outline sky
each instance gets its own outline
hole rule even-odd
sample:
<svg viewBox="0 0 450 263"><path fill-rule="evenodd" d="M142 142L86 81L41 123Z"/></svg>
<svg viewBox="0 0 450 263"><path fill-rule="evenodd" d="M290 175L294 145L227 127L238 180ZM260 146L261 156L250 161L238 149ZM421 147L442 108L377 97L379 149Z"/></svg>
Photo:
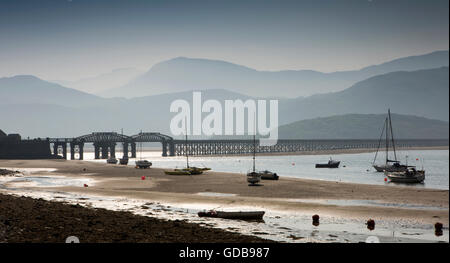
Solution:
<svg viewBox="0 0 450 263"><path fill-rule="evenodd" d="M46 79L71 80L94 76L119 68L131 67L147 70L156 63L179 56L223 60L260 70L291 70L310 69L325 72L352 70L402 57L427 53L438 50L449 50L449 0L362 0L232 1L168 1L68 0L12 1L0 0L0 77L28 74Z"/></svg>

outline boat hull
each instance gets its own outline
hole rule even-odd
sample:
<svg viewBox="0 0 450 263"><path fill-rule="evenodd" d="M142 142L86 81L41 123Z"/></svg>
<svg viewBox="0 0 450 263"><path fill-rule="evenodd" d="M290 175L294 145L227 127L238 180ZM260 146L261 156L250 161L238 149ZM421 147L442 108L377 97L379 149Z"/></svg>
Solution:
<svg viewBox="0 0 450 263"><path fill-rule="evenodd" d="M391 182L400 183L406 183L410 184L421 183L425 180L425 172L423 171L417 171L416 173L408 175L406 172L397 172L387 173L386 176L388 177Z"/></svg>
<svg viewBox="0 0 450 263"><path fill-rule="evenodd" d="M278 180L279 178L279 176L275 173L261 173L261 179L264 180Z"/></svg>
<svg viewBox="0 0 450 263"><path fill-rule="evenodd" d="M338 162L334 162L325 164L317 164L316 163L315 168L338 168L340 164L340 161L336 161Z"/></svg>
<svg viewBox="0 0 450 263"><path fill-rule="evenodd" d="M216 211L209 211L207 212L200 212L198 213L199 217L206 217L221 218L225 219L244 220L262 220L265 213L264 211L258 211L240 212L236 212Z"/></svg>

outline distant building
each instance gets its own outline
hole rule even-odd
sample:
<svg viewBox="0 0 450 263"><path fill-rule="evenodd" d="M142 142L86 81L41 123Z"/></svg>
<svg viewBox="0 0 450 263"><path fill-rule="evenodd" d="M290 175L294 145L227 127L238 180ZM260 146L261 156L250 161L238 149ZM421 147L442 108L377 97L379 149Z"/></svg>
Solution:
<svg viewBox="0 0 450 263"><path fill-rule="evenodd" d="M51 154L50 148L50 144L48 140L35 139L33 140L22 140L20 134L10 134L8 135L0 129L0 159L51 159L56 157Z"/></svg>

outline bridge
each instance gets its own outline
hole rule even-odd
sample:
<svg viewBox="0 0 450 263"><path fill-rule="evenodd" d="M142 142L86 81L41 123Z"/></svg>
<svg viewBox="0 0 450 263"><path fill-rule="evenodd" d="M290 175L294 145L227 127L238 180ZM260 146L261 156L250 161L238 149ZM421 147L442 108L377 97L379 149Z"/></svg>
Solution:
<svg viewBox="0 0 450 263"><path fill-rule="evenodd" d="M85 143L93 143L95 159L107 159L112 157L116 158L116 145L121 142L122 148L123 156L127 156L132 158L136 158L136 143L141 142L158 142L162 143L162 156L174 156L175 154L173 144L173 138L164 134L152 132L144 132L131 136L122 135L115 132L93 132L93 133L73 138L48 138L49 142L53 145L53 154L57 154L61 152L63 158L67 159L67 145L70 145L70 155L72 160L76 159L74 154L78 152L78 159L83 161L84 155L84 147Z"/></svg>
<svg viewBox="0 0 450 263"><path fill-rule="evenodd" d="M257 140L255 152L260 153L287 153L311 151L335 150L350 149L372 149L376 148L385 149L385 142L374 139L344 139L322 140L293 140L279 139L276 145L270 146L260 146ZM177 156L186 155L186 150L188 155L222 155L245 154L253 154L254 140L192 140L187 142L182 140L173 140L175 151ZM449 146L449 139L398 139L394 142L396 147L422 147Z"/></svg>
<svg viewBox="0 0 450 263"><path fill-rule="evenodd" d="M188 154L191 155L220 155L249 154L253 153L253 140L190 140L187 142L184 140L176 140L169 136L164 134L152 132L142 132L138 134L130 136L120 134L113 132L96 132L89 134L73 138L48 138L49 142L53 145L53 154L57 154L61 152L63 158L67 159L67 146L70 146L71 159L75 159L75 153L78 153L78 159L83 161L84 149L85 143L93 143L95 156L95 159L107 159L111 157L116 157L116 145L121 143L123 156L127 156L132 158L136 158L136 144L142 142L158 142L162 144L162 156L180 156ZM375 139L346 139L324 140L289 140L279 139L276 145L270 146L259 146L259 142L256 143L256 153L287 153L311 151L353 149L371 149L379 147L384 148L385 144L384 140L380 141ZM449 146L449 139L398 139L396 142L396 147L418 147Z"/></svg>

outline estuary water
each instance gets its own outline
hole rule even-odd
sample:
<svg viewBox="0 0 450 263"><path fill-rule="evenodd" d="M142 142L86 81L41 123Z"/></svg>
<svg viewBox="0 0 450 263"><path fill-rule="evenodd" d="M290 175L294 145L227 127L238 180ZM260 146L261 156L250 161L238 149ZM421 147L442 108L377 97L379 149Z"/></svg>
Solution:
<svg viewBox="0 0 450 263"><path fill-rule="evenodd" d="M394 183L384 181L385 177L383 173L378 173L373 169L372 164L375 153L361 153L355 154L311 155L256 156L256 166L257 170L269 170L276 173L282 177L289 177L320 180L345 182L366 184L383 185L394 185ZM418 169L424 168L426 172L426 178L424 183L411 185L401 185L407 187L417 187L449 190L449 150L410 150L397 152L397 156L402 162L417 166ZM252 156L200 156L198 157L189 157L189 164L192 166L203 167L210 167L213 171L239 173L246 174L252 167ZM173 157L162 157L161 152L155 151L144 151L137 157L149 160L153 163L153 167L164 168L178 168L186 166L186 157L181 156ZM315 163L326 163L330 157L341 162L340 167L336 169L320 168L315 168ZM85 159L90 161L103 162L107 162L104 160L94 160L93 153L85 153ZM379 153L377 163L382 163L385 157L383 153ZM134 159L130 159L129 165L134 165ZM121 153L117 153L117 157L121 157Z"/></svg>

